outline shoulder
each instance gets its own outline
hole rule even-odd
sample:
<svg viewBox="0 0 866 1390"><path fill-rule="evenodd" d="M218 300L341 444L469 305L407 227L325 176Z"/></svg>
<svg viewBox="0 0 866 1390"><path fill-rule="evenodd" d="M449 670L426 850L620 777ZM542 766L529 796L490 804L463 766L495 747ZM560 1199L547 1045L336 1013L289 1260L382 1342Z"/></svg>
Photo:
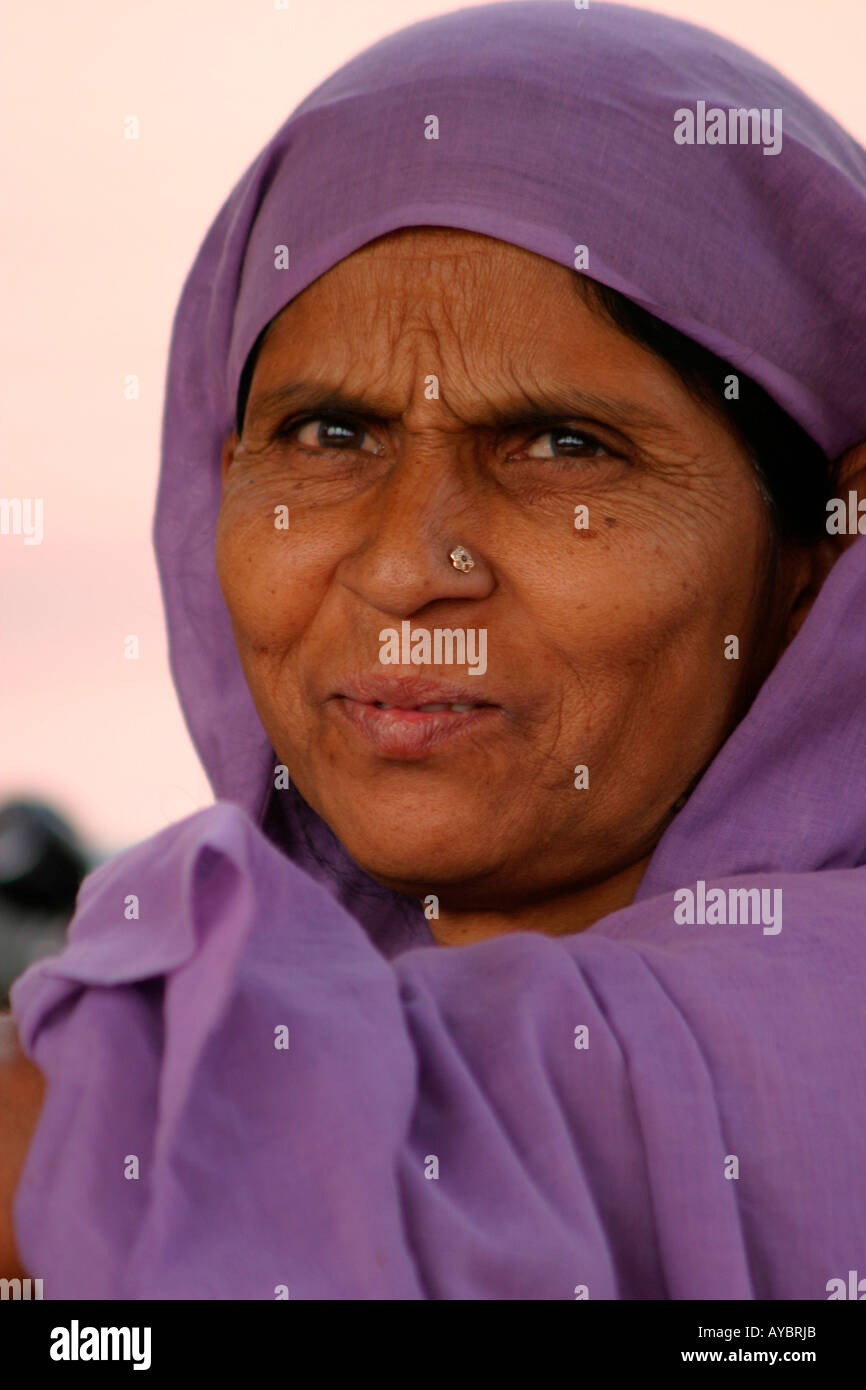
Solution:
<svg viewBox="0 0 866 1390"><path fill-rule="evenodd" d="M12 1208L15 1192L40 1112L45 1090L45 1081L38 1067L22 1051L13 1019L9 1014L0 1013L0 1278L22 1277L23 1273L16 1246L12 1222Z"/></svg>

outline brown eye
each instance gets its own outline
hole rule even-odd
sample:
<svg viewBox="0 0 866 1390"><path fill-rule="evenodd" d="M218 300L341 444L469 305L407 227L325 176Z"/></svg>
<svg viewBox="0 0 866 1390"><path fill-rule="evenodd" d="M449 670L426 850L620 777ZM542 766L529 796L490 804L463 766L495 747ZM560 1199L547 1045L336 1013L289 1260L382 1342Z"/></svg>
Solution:
<svg viewBox="0 0 866 1390"><path fill-rule="evenodd" d="M612 453L596 437L582 430L571 427L560 427L545 431L534 439L527 448L527 455L536 458L584 458L606 456ZM546 441L552 441L551 446L544 447Z"/></svg>
<svg viewBox="0 0 866 1390"><path fill-rule="evenodd" d="M363 451L366 443L372 443L373 447L369 452L377 452L373 438L364 428L346 417L323 416L285 422L278 432L280 438L293 440L304 447L320 449L324 451Z"/></svg>

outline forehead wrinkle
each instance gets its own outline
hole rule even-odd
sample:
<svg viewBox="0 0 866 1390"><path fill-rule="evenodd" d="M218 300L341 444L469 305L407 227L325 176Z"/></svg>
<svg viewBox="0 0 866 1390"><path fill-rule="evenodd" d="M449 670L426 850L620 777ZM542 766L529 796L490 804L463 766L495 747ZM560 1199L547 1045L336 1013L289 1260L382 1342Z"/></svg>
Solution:
<svg viewBox="0 0 866 1390"><path fill-rule="evenodd" d="M513 248L494 242L493 251L484 243L451 253L406 244L404 256L386 245L377 245L373 266L352 265L352 256L342 263L329 287L337 303L348 298L354 307L372 311L377 326L384 326L391 345L408 330L426 331L440 339L448 333L459 346L462 333L473 330L485 301L497 296L503 283L520 286L510 259ZM526 252L516 254L536 260ZM422 263L423 273L415 268Z"/></svg>
<svg viewBox="0 0 866 1390"><path fill-rule="evenodd" d="M415 405L448 409L445 400L427 401L424 394L426 377L433 373L442 381L462 370L468 373L459 334L445 315L448 331L436 319L434 303L441 309L441 301L378 299L369 295L358 297L358 304L376 310L371 328L379 331L371 351L370 337L365 335L366 351L359 354L354 347L356 339L353 331L344 339L329 331L324 339L331 360L303 354L304 376L296 379L289 365L283 362L284 382L266 389L256 389L255 376L246 413L249 420L265 419L295 406L307 407L333 400L358 413L396 420ZM263 345L262 358L272 374L277 375L280 351L277 339L269 345L276 363L270 365ZM282 326L294 347L305 335L293 332L288 316ZM448 353L461 359L452 371L446 366ZM443 348L443 335L449 338L449 349Z"/></svg>
<svg viewBox="0 0 866 1390"><path fill-rule="evenodd" d="M416 420L426 430L434 428L431 407L440 412L437 424L448 429L457 421L463 428L498 429L584 417L626 432L636 430L660 440L682 440L684 430L642 403L615 396L607 396L571 384L521 387L517 382L496 384L483 390L474 379L471 398L428 401L416 396L408 404L391 390L346 390L338 380L292 380L259 395L254 403L257 418L291 411L320 409L336 413L341 411L363 418L403 422L413 428ZM415 412L415 406L424 407L423 414ZM423 376L417 379L423 389Z"/></svg>
<svg viewBox="0 0 866 1390"><path fill-rule="evenodd" d="M278 410L327 408L382 420L405 420L408 427L429 430L437 418L442 428L505 428L542 419L562 420L577 416L589 416L624 432L635 430L661 442L682 438L685 425L678 426L669 409L655 409L647 402L581 386L579 365L566 379L539 374L530 332L515 343L504 343L498 334L485 334L483 317L472 312L464 294L462 304L452 304L452 295L400 294L379 300L377 352L359 355L353 346L354 334L345 339L327 334L329 349L343 359L338 365L312 363L312 377L253 394L248 408L251 418L267 417ZM350 304L377 307L370 287L356 296L357 285L347 286ZM431 373L439 377L440 398L427 400L424 381ZM370 358L379 363L374 375L370 373Z"/></svg>

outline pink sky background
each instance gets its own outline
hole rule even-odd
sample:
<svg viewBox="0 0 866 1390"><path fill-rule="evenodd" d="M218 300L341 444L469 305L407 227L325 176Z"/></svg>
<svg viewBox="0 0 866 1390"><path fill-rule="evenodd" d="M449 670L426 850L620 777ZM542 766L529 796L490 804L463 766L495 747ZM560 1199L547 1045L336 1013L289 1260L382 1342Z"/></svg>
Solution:
<svg viewBox="0 0 866 1390"><path fill-rule="evenodd" d="M290 0L283 10L269 0L82 0L6 6L0 97L3 109L2 304L3 451L0 496L44 498L44 543L25 547L21 536L0 536L2 715L0 719L0 801L15 793L46 797L103 853L144 837L213 799L184 725L168 670L161 602L149 535L158 471L163 383L172 318L183 281L211 220L241 173L302 97L359 49L407 23L464 7L435 0ZM866 2L853 0L671 0L644 6L704 24L755 51L790 76L866 145ZM123 639L132 633L141 640L140 660L124 660ZM123 119L133 113L140 119L140 140L123 139ZM141 400L124 400L124 377L139 375Z"/></svg>

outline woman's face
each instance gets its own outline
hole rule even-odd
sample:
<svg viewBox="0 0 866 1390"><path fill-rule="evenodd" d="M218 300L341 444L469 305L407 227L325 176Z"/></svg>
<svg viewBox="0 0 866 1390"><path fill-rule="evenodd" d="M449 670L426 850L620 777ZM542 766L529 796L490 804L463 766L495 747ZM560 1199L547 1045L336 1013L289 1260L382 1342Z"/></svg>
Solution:
<svg viewBox="0 0 866 1390"><path fill-rule="evenodd" d="M242 435L226 440L217 546L219 576L249 687L279 760L358 863L379 881L413 895L437 894L444 909L517 907L617 875L647 856L669 820L672 806L713 756L778 654L798 578L770 584L768 517L747 458L722 421L690 395L670 368L586 305L576 273L514 246L460 230L412 229L384 237L339 263L279 313L259 350ZM472 664L384 664L385 630L405 623L411 638L445 629L467 633ZM470 551L475 567L461 573L448 558L458 544Z"/></svg>

